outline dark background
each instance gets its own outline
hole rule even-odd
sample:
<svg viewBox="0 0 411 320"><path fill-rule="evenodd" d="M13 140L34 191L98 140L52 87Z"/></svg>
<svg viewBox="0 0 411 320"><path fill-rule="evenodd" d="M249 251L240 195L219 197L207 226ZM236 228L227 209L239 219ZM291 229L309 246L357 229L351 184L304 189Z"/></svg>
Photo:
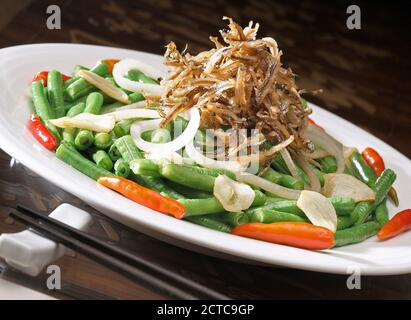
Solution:
<svg viewBox="0 0 411 320"><path fill-rule="evenodd" d="M91 0L83 1L3 0L6 4L0 15L0 47L29 43L60 42L92 43L122 47L162 54L166 44L173 39L181 48L189 43L189 51L196 52L210 48L209 35L217 35L219 29L226 27L221 16L228 15L244 26L250 20L258 21L261 26L259 36L268 35L274 37L284 53L283 61L299 75L299 86L310 90L323 88L323 94L309 99L368 130L401 151L411 157L411 145L408 141L411 118L411 106L409 73L411 69L410 54L410 10L405 1L285 1L256 1L251 0L229 1L209 1L191 0L179 1L165 0L105 1ZM362 30L348 30L346 26L346 9L349 4L358 4L362 12ZM58 4L62 13L62 30L48 30L46 26L46 8L50 4ZM19 12L16 3L29 4ZM9 24L1 27L9 19ZM18 11L12 16L11 11Z"/></svg>
<svg viewBox="0 0 411 320"><path fill-rule="evenodd" d="M410 157L411 153L410 134L411 119L410 48L410 9L406 1L257 1L206 1L194 0L178 1L166 0L150 1L146 0L124 1L105 0L61 1L2 0L0 14L0 48L20 44L50 42L68 42L97 44L128 48L162 54L167 43L173 39L181 49L187 42L190 51L194 53L210 48L209 35L215 35L226 25L221 19L223 15L230 16L244 26L251 19L261 24L259 36L271 36L275 38L284 54L283 61L297 73L299 86L310 90L322 88L324 93L308 99L369 131ZM62 202L71 202L92 212L96 218L92 232L131 250L142 252L151 259L198 281L206 284L234 298L411 298L411 276L381 277L363 277L362 290L348 291L345 284L346 277L293 270L247 266L207 257L176 248L130 230L102 216L77 199L46 182L0 152L0 231L16 231L21 227L6 216L10 209L18 202L47 213ZM63 266L64 286L60 296L69 297L156 298L158 296L81 256L72 254L64 257L58 263ZM59 4L62 14L62 30L48 30L46 26L46 7L51 4ZM362 13L362 30L350 30L346 29L347 7L350 3L359 5ZM42 289L42 277L29 282ZM14 280L28 283L28 279L15 274Z"/></svg>

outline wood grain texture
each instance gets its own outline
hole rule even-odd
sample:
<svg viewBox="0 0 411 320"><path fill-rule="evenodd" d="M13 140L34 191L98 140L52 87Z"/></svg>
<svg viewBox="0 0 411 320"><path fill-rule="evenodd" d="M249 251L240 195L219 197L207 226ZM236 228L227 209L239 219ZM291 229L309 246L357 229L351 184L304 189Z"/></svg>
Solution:
<svg viewBox="0 0 411 320"><path fill-rule="evenodd" d="M263 1L243 0L234 2L189 0L89 1L35 0L24 10L20 11L10 23L0 31L0 47L29 43L52 42L66 42L89 43L123 47L162 54L166 44L173 39L181 49L188 42L190 52L195 53L210 47L209 35L217 35L218 30L224 27L221 17L227 14L243 24L252 19L261 23L260 35L274 36L284 54L284 60L298 75L299 86L310 90L322 88L325 92L309 99L362 127L389 143L410 157L411 149L409 129L411 124L411 86L408 76L411 65L409 56L409 21L402 3L356 2L362 9L362 30L350 31L345 27L347 1ZM233 298L246 299L326 298L331 299L340 298L369 299L376 298L411 299L411 276L362 277L362 290L347 290L346 277L285 269L250 266L208 257L169 245L129 229L101 215L78 199L53 186L1 152L0 157L0 232L18 231L21 227L8 218L8 211L18 203L47 213L63 202L71 203L92 213L94 218L91 233L110 240L127 249L141 253L149 259L209 286ZM136 299L160 298L159 296L79 255L68 254L57 262L62 268L66 288L91 288L96 297ZM50 4L60 5L62 13L62 30L48 30L46 26L46 7ZM68 298L85 297L73 289L54 294ZM40 285L45 274L39 277Z"/></svg>

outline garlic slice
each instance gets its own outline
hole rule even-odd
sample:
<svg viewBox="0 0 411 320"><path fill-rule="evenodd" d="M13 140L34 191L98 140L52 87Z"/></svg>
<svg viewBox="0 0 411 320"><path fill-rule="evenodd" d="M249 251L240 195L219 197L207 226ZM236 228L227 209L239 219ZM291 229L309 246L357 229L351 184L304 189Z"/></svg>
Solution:
<svg viewBox="0 0 411 320"><path fill-rule="evenodd" d="M107 133L111 131L114 127L115 123L115 117L110 115L97 115L89 113L82 113L73 117L63 117L56 119L49 120L52 124L58 127L63 128L76 128L89 130L97 132L103 132Z"/></svg>
<svg viewBox="0 0 411 320"><path fill-rule="evenodd" d="M213 192L214 196L217 198L224 208L226 210L230 212L236 212L244 210L249 208L252 204L254 200L255 194L254 190L250 186L246 184L235 181L224 175L219 175L215 180Z"/></svg>
<svg viewBox="0 0 411 320"><path fill-rule="evenodd" d="M337 217L335 209L332 204L331 201L321 194L313 191L303 190L300 195L297 201L297 205L314 225L321 226L335 232L337 228Z"/></svg>
<svg viewBox="0 0 411 320"><path fill-rule="evenodd" d="M96 87L101 90L109 96L125 104L129 104L130 102L127 94L122 90L114 85L109 81L98 75L90 71L84 70L80 70L78 74L79 76Z"/></svg>
<svg viewBox="0 0 411 320"><path fill-rule="evenodd" d="M324 177L324 181L323 194L328 197L348 197L353 198L355 202L364 201L370 201L375 200L375 194L373 190L365 184L359 180L352 176L347 174L326 174Z"/></svg>

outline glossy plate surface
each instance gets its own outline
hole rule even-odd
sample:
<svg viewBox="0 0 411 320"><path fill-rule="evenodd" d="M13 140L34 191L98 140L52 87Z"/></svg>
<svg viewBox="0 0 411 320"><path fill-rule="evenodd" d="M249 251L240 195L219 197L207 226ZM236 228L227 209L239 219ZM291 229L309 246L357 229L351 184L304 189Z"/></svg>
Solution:
<svg viewBox="0 0 411 320"><path fill-rule="evenodd" d="M91 66L98 60L108 58L137 58L162 69L162 57L151 54L129 50L97 46L68 44L43 44L12 47L0 50L0 143L0 147L32 170L46 179L80 198L110 217L138 230L165 241L190 249L233 259L322 272L346 274L351 268L360 268L362 274L377 275L411 273L411 231L386 242L380 242L374 237L362 243L322 252L315 252L243 238L215 231L166 216L139 205L113 192L98 185L91 179L62 162L36 142L26 130L25 125L30 113L28 88L31 80L39 70L57 69L69 75L76 64ZM399 152L375 137L345 120L313 105L313 119L323 126L328 132L348 146L355 146L361 149L369 145L377 149L385 159L386 165L397 172L398 178L395 184L400 200L400 208L394 208L390 203L389 208L391 214L403 209L411 207L411 199L409 195L411 176L411 161Z"/></svg>

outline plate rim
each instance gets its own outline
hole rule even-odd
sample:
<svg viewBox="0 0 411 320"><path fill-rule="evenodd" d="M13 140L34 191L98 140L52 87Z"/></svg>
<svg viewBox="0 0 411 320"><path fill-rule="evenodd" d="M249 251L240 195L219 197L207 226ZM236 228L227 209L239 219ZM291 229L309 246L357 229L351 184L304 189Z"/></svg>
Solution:
<svg viewBox="0 0 411 320"><path fill-rule="evenodd" d="M231 235L228 236L237 243L239 247L218 244L214 241L205 240L188 236L180 231L167 229L163 226L159 226L142 219L134 219L140 226L176 239L223 253L272 265L279 265L294 268L313 271L340 274L346 274L346 268L340 268L335 265L326 267L304 259L298 261L294 258L302 255L307 255L307 250L289 247ZM34 157L17 147L8 139L4 139L7 135L13 137L9 131L0 126L0 148L42 177L70 193L89 203L75 188L75 185L71 185L48 170L46 164L41 162L39 157ZM60 47L74 47L86 49L98 49L111 50L138 55L145 54L157 59L162 56L155 54L136 50L95 45L62 43L44 43L42 44L35 44L21 45L0 49L0 55L8 51L30 48L49 49ZM411 160L403 154L379 138L341 117L329 111L310 103L315 110L330 117L334 117L347 126L351 126L360 132L386 148L411 167ZM366 266L360 267L363 275L389 275L411 273L411 260L407 263L389 266L389 270L382 270L378 267ZM240 249L243 243L249 247L263 247L267 245L283 254L280 259L273 257L267 258L257 252L245 252ZM190 224L190 229L201 235L210 234L214 237L225 240L226 234L199 226L183 221L178 221L179 223ZM143 209L148 212L156 212L139 205L117 194L112 194L115 203L126 201L128 208ZM114 206L104 201L100 207L104 206L108 210L116 212L128 219L131 218L119 212ZM90 194L86 195L93 202L100 200L97 195ZM295 257L287 261L284 258L287 252L291 252L288 258ZM0 119L5 120L2 112L0 112ZM170 217L162 216L167 219L177 220ZM107 213L102 211L103 215Z"/></svg>

